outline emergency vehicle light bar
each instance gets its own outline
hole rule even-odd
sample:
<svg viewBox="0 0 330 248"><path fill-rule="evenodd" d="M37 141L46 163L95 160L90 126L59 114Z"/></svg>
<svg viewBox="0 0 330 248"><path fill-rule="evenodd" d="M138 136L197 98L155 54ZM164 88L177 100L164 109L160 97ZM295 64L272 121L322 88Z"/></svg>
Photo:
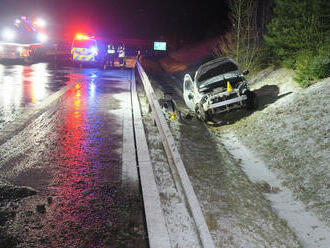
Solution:
<svg viewBox="0 0 330 248"><path fill-rule="evenodd" d="M89 36L81 34L82 33L78 33L77 35L76 33L76 39L79 40L84 40L96 38L93 36L89 37Z"/></svg>

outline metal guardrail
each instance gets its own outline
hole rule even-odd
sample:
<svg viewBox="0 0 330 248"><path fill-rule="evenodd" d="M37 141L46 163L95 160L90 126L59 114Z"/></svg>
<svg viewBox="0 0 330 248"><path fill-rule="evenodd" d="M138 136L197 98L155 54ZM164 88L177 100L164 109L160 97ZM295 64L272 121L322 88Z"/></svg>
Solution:
<svg viewBox="0 0 330 248"><path fill-rule="evenodd" d="M127 127L130 133L129 138L125 134L123 146L123 154L129 155L131 158L126 157L127 161L123 159L123 165L126 164L132 163L131 170L132 179L137 178L134 171L138 166L139 172L145 212L149 245L150 248L170 248L171 246L170 240L166 226L164 214L161 208L161 204L159 194L156 183L148 148L146 137L144 130L136 89L135 78L135 74L134 70L132 74L131 95L131 103L132 113L125 111L124 124L129 122L129 127ZM132 151L136 150L136 154Z"/></svg>
<svg viewBox="0 0 330 248"><path fill-rule="evenodd" d="M207 225L204 218L203 214L196 195L191 184L180 155L175 144L175 142L159 104L152 87L149 79L139 61L139 57L138 57L136 65L146 93L148 100L152 110L155 121L162 139L163 144L169 163L171 163L175 169L179 179L189 209L191 213L195 223L199 236L201 243L204 248L215 248L215 246Z"/></svg>

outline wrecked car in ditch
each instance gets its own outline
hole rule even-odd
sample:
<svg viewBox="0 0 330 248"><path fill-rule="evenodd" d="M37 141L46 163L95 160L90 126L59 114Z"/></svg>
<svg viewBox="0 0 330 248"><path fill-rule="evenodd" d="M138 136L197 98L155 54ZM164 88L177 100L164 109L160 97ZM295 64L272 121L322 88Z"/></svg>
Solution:
<svg viewBox="0 0 330 248"><path fill-rule="evenodd" d="M195 113L198 118L206 122L211 121L214 115L226 112L244 107L248 109L255 109L257 106L257 99L255 93L249 90L244 75L248 74L248 71L242 72L239 68L238 64L233 60L229 58L219 58L201 65L197 70L193 80L189 74L186 74L184 78L183 89L183 96L185 103L189 109Z"/></svg>

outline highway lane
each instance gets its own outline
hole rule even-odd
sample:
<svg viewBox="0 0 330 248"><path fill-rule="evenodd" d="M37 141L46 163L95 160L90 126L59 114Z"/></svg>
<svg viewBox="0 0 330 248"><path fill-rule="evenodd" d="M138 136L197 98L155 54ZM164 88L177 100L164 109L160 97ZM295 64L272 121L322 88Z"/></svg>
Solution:
<svg viewBox="0 0 330 248"><path fill-rule="evenodd" d="M123 129L123 108L131 95L129 94L132 69L104 71L94 68L74 68L66 67L55 69L45 63L30 65L0 65L0 144L0 187L9 184L15 187L30 187L38 193L31 196L19 195L14 199L0 198L0 240L6 244L19 247L147 247L142 200L140 195L127 194L126 183L122 183L121 153Z"/></svg>
<svg viewBox="0 0 330 248"><path fill-rule="evenodd" d="M64 86L66 81L64 77L67 74L65 70L57 71L48 69L49 65L46 63L39 63L26 66L22 65L4 65L0 64L0 127L3 127L18 117L25 114L24 113L26 109L37 105L51 94L57 91Z"/></svg>

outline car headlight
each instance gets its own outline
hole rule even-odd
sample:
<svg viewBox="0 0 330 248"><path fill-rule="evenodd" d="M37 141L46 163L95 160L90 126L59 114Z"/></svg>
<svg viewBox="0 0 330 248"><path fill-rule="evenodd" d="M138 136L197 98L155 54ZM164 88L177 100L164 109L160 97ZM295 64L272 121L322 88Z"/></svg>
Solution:
<svg viewBox="0 0 330 248"><path fill-rule="evenodd" d="M245 94L245 92L247 89L247 83L248 82L244 81L243 82L242 81L238 87L239 93L241 94Z"/></svg>

